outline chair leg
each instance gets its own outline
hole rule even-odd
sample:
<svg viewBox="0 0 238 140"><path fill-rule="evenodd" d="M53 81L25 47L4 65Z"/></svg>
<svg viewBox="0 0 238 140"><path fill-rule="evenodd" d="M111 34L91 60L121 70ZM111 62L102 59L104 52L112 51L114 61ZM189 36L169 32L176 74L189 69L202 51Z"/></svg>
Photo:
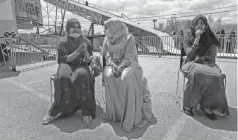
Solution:
<svg viewBox="0 0 238 140"><path fill-rule="evenodd" d="M176 95L178 95L178 91L179 81L179 75L180 71L178 70L177 74L178 72L177 77L177 84L176 91Z"/></svg>
<svg viewBox="0 0 238 140"><path fill-rule="evenodd" d="M226 82L227 84L226 78L224 78L224 82L225 86L224 84L225 88L225 92L226 90Z"/></svg>
<svg viewBox="0 0 238 140"><path fill-rule="evenodd" d="M52 97L53 99L52 86L52 81L53 81L50 77L50 89L51 99L51 105L53 101L52 100L53 100Z"/></svg>
<svg viewBox="0 0 238 140"><path fill-rule="evenodd" d="M183 84L183 91L184 93L185 85L185 77L184 75Z"/></svg>

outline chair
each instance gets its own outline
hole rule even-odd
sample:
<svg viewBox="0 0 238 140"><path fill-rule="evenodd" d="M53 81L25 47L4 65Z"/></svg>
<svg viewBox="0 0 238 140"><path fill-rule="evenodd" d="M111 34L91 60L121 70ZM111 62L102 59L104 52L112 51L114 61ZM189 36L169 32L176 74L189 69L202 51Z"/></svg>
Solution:
<svg viewBox="0 0 238 140"><path fill-rule="evenodd" d="M187 55L186 54L183 47L180 49L180 62L179 69L177 73L178 73L177 76L177 82L176 95L180 98L182 98L178 96L178 88L180 72L184 74L182 70L182 65L184 61L183 57ZM185 76L182 78L184 78L183 81L183 92L184 90L185 80Z"/></svg>
<svg viewBox="0 0 238 140"><path fill-rule="evenodd" d="M184 56L186 56L186 54L184 48L182 47L180 51L180 62L179 69L177 73L178 73L177 76L177 84L176 93L177 97L181 98L182 99L179 95L178 97L178 91L179 79L179 73L181 72L182 73L184 77L182 78L184 78L183 81L183 91L184 93L185 79L186 77L184 72L182 70L182 65L185 60L184 61ZM222 73L222 78L224 81L225 91L226 89L226 82L227 84L226 79L226 75Z"/></svg>

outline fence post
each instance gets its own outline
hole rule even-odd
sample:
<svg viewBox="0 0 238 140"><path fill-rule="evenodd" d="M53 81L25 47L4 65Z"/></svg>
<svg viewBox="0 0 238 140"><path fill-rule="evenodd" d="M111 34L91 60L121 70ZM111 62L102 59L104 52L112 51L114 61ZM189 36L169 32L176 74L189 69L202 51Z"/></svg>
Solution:
<svg viewBox="0 0 238 140"><path fill-rule="evenodd" d="M163 56L162 55L162 48L161 50L162 46L161 48L162 41L161 37L157 37L158 39L159 51L159 57Z"/></svg>

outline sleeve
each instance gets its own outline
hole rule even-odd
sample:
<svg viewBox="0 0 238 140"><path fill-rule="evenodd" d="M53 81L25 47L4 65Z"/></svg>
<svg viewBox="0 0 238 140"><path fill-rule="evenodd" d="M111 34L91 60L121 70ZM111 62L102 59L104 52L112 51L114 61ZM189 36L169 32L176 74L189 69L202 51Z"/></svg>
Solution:
<svg viewBox="0 0 238 140"><path fill-rule="evenodd" d="M209 48L207 51L206 56L210 57L212 60L213 61L215 62L216 61L217 51L217 46L215 45L213 45L210 47Z"/></svg>
<svg viewBox="0 0 238 140"><path fill-rule="evenodd" d="M92 56L93 55L92 51L93 53L93 48L92 44L90 40L86 38L87 48L88 53Z"/></svg>
<svg viewBox="0 0 238 140"><path fill-rule="evenodd" d="M87 44L87 48L88 54L89 55L88 57L89 61L88 59L88 65L90 65L92 61L93 57L93 48L92 44L90 40L86 39Z"/></svg>
<svg viewBox="0 0 238 140"><path fill-rule="evenodd" d="M111 63L115 63L112 58L112 54L108 52L106 52L104 56L106 61L106 65L110 65Z"/></svg>
<svg viewBox="0 0 238 140"><path fill-rule="evenodd" d="M188 37L188 38L184 40L183 45L183 47L187 57L187 61L193 61L195 58L197 49L193 47L192 48L193 42L190 40L192 40L191 37Z"/></svg>
<svg viewBox="0 0 238 140"><path fill-rule="evenodd" d="M133 60L134 55L136 55L136 46L134 37L131 35L130 36L130 37L128 41L125 43L129 43L125 45L125 52L121 62L121 64L120 64L118 69L121 70L122 70L130 65L130 64Z"/></svg>
<svg viewBox="0 0 238 140"><path fill-rule="evenodd" d="M63 63L67 63L68 65L67 61L67 58L69 54L68 53L67 49L65 47L65 42L60 42L60 43L57 50L58 52L58 64Z"/></svg>
<svg viewBox="0 0 238 140"><path fill-rule="evenodd" d="M111 65L109 64L114 63L113 59L112 58L112 54L107 51L107 47L108 48L106 41L107 43L107 38L105 37L104 39L102 51L103 57L105 58L106 64L107 65Z"/></svg>

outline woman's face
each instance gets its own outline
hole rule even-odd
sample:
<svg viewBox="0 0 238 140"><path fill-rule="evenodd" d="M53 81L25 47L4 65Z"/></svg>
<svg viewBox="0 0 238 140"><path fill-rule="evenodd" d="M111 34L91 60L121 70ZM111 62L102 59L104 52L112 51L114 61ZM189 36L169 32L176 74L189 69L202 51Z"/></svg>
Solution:
<svg viewBox="0 0 238 140"><path fill-rule="evenodd" d="M77 23L75 24L74 25L74 26L70 28L70 31L69 36L71 36L75 38L79 37L82 33L81 28L81 26Z"/></svg>
<svg viewBox="0 0 238 140"><path fill-rule="evenodd" d="M202 19L198 19L195 25L195 30L202 29L200 30L205 30L205 24L203 20Z"/></svg>
<svg viewBox="0 0 238 140"><path fill-rule="evenodd" d="M104 32L104 33L109 39L113 37L113 36L110 29L109 29L107 25L105 25Z"/></svg>

